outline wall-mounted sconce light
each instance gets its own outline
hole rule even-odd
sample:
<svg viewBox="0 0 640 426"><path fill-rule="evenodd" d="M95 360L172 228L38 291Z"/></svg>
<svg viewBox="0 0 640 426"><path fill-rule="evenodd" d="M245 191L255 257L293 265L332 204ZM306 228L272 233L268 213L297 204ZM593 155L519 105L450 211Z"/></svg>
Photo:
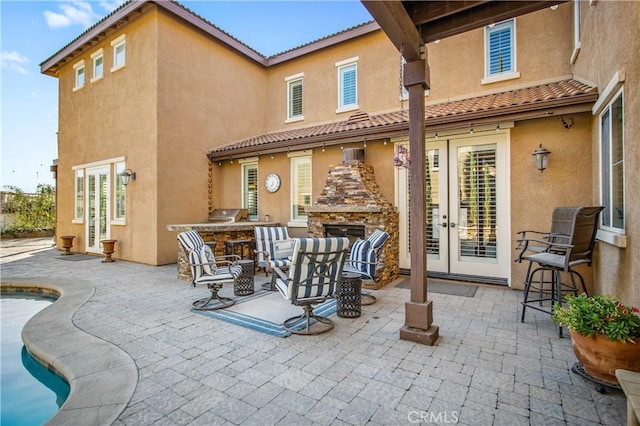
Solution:
<svg viewBox="0 0 640 426"><path fill-rule="evenodd" d="M541 172L547 168L549 156L551 152L546 149L540 144L538 148L533 152L534 159L537 169L541 171Z"/></svg>
<svg viewBox="0 0 640 426"><path fill-rule="evenodd" d="M367 140L368 139L364 138L363 147L366 148L367 146Z"/></svg>
<svg viewBox="0 0 640 426"><path fill-rule="evenodd" d="M136 173L134 172L130 169L127 169L120 173L120 178L123 185L126 186L129 184L130 180L136 180Z"/></svg>

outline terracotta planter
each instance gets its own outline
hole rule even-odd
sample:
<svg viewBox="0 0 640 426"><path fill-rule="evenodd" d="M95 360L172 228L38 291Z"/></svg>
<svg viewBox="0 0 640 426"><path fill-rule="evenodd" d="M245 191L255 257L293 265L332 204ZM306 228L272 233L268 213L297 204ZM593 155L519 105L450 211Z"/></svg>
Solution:
<svg viewBox="0 0 640 426"><path fill-rule="evenodd" d="M61 236L62 242L62 247L64 248L65 252L61 254L66 255L70 255L74 254L70 251L73 245L73 240L76 236Z"/></svg>
<svg viewBox="0 0 640 426"><path fill-rule="evenodd" d="M117 240L108 239L110 240L103 240L101 241L103 245L103 252L105 255L105 259L101 262L104 263L110 263L116 261L110 256L114 253L115 249L115 242L116 244Z"/></svg>
<svg viewBox="0 0 640 426"><path fill-rule="evenodd" d="M586 337L572 331L571 334L574 352L577 358L583 365L584 369L589 375L598 380L616 385L618 384L615 374L615 369L623 369L638 372L640 372L640 339L636 338L635 343L624 343L617 341L612 341L603 335L595 335L592 337Z"/></svg>

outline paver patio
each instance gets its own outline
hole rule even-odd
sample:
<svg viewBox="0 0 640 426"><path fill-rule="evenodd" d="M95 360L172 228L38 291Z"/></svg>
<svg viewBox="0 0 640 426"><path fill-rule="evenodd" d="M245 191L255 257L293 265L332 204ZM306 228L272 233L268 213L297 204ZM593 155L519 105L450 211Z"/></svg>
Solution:
<svg viewBox="0 0 640 426"><path fill-rule="evenodd" d="M86 260L64 260L57 249L47 250L2 258L2 283L74 281L93 284L96 293L73 314L73 325L124 350L133 359L139 371L134 395L114 424L129 425L241 424L246 425L359 425L450 424L487 425L550 424L589 425L593 424L624 425L626 414L625 398L621 391L596 392L594 384L569 371L575 360L569 337L561 339L547 314L527 311L527 323L519 322L521 292L499 287L481 286L473 298L430 293L434 308L434 323L441 327L438 346L426 346L399 340L399 330L404 322L404 302L409 301L409 290L389 285L374 292L378 302L364 307L362 316L353 320L333 316L336 326L331 332L316 336L293 336L282 338L260 333L190 312L191 301L206 295L206 288L194 288L178 278L175 264L157 267L121 261L104 265L99 257Z"/></svg>

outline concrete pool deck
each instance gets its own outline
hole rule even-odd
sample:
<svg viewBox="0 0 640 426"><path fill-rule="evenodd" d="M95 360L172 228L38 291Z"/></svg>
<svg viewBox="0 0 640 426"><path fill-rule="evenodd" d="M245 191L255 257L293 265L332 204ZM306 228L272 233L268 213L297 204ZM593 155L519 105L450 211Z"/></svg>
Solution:
<svg viewBox="0 0 640 426"><path fill-rule="evenodd" d="M317 336L274 337L190 312L190 303L208 292L178 279L175 265L156 267L121 261L103 265L102 258L82 255L61 256L61 251L46 246L7 257L9 240L1 240L2 286L35 284L58 289L64 297L42 312L42 321L28 338L30 346L40 348L71 383L72 393L53 424L179 425L190 424L400 425L456 422L469 425L518 424L625 425L626 403L622 391L596 392L595 385L570 371L575 359L569 338L560 339L548 315L527 311L527 323L519 322L521 292L499 287L480 286L474 298L430 293L441 338L437 346L426 346L399 340L399 330L404 322L404 302L409 301L409 290L388 285L374 292L379 302L364 307L362 316L353 320L332 316L336 325L331 332Z"/></svg>

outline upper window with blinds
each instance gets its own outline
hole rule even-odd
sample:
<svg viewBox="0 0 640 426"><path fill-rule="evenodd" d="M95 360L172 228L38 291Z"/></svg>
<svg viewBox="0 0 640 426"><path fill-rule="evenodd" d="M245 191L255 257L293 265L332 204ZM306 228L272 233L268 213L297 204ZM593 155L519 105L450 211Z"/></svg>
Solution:
<svg viewBox="0 0 640 426"><path fill-rule="evenodd" d="M287 84L287 118L286 122L298 121L304 119L303 112L303 80L304 74L300 73L292 76L286 77L285 80Z"/></svg>
<svg viewBox="0 0 640 426"><path fill-rule="evenodd" d="M481 84L485 84L515 78L519 77L519 73L516 70L516 57L515 20L511 19L503 22L485 27L485 77Z"/></svg>
<svg viewBox="0 0 640 426"><path fill-rule="evenodd" d="M338 69L338 106L337 113L358 109L357 74L357 65L358 57L356 57L341 61L335 64Z"/></svg>

